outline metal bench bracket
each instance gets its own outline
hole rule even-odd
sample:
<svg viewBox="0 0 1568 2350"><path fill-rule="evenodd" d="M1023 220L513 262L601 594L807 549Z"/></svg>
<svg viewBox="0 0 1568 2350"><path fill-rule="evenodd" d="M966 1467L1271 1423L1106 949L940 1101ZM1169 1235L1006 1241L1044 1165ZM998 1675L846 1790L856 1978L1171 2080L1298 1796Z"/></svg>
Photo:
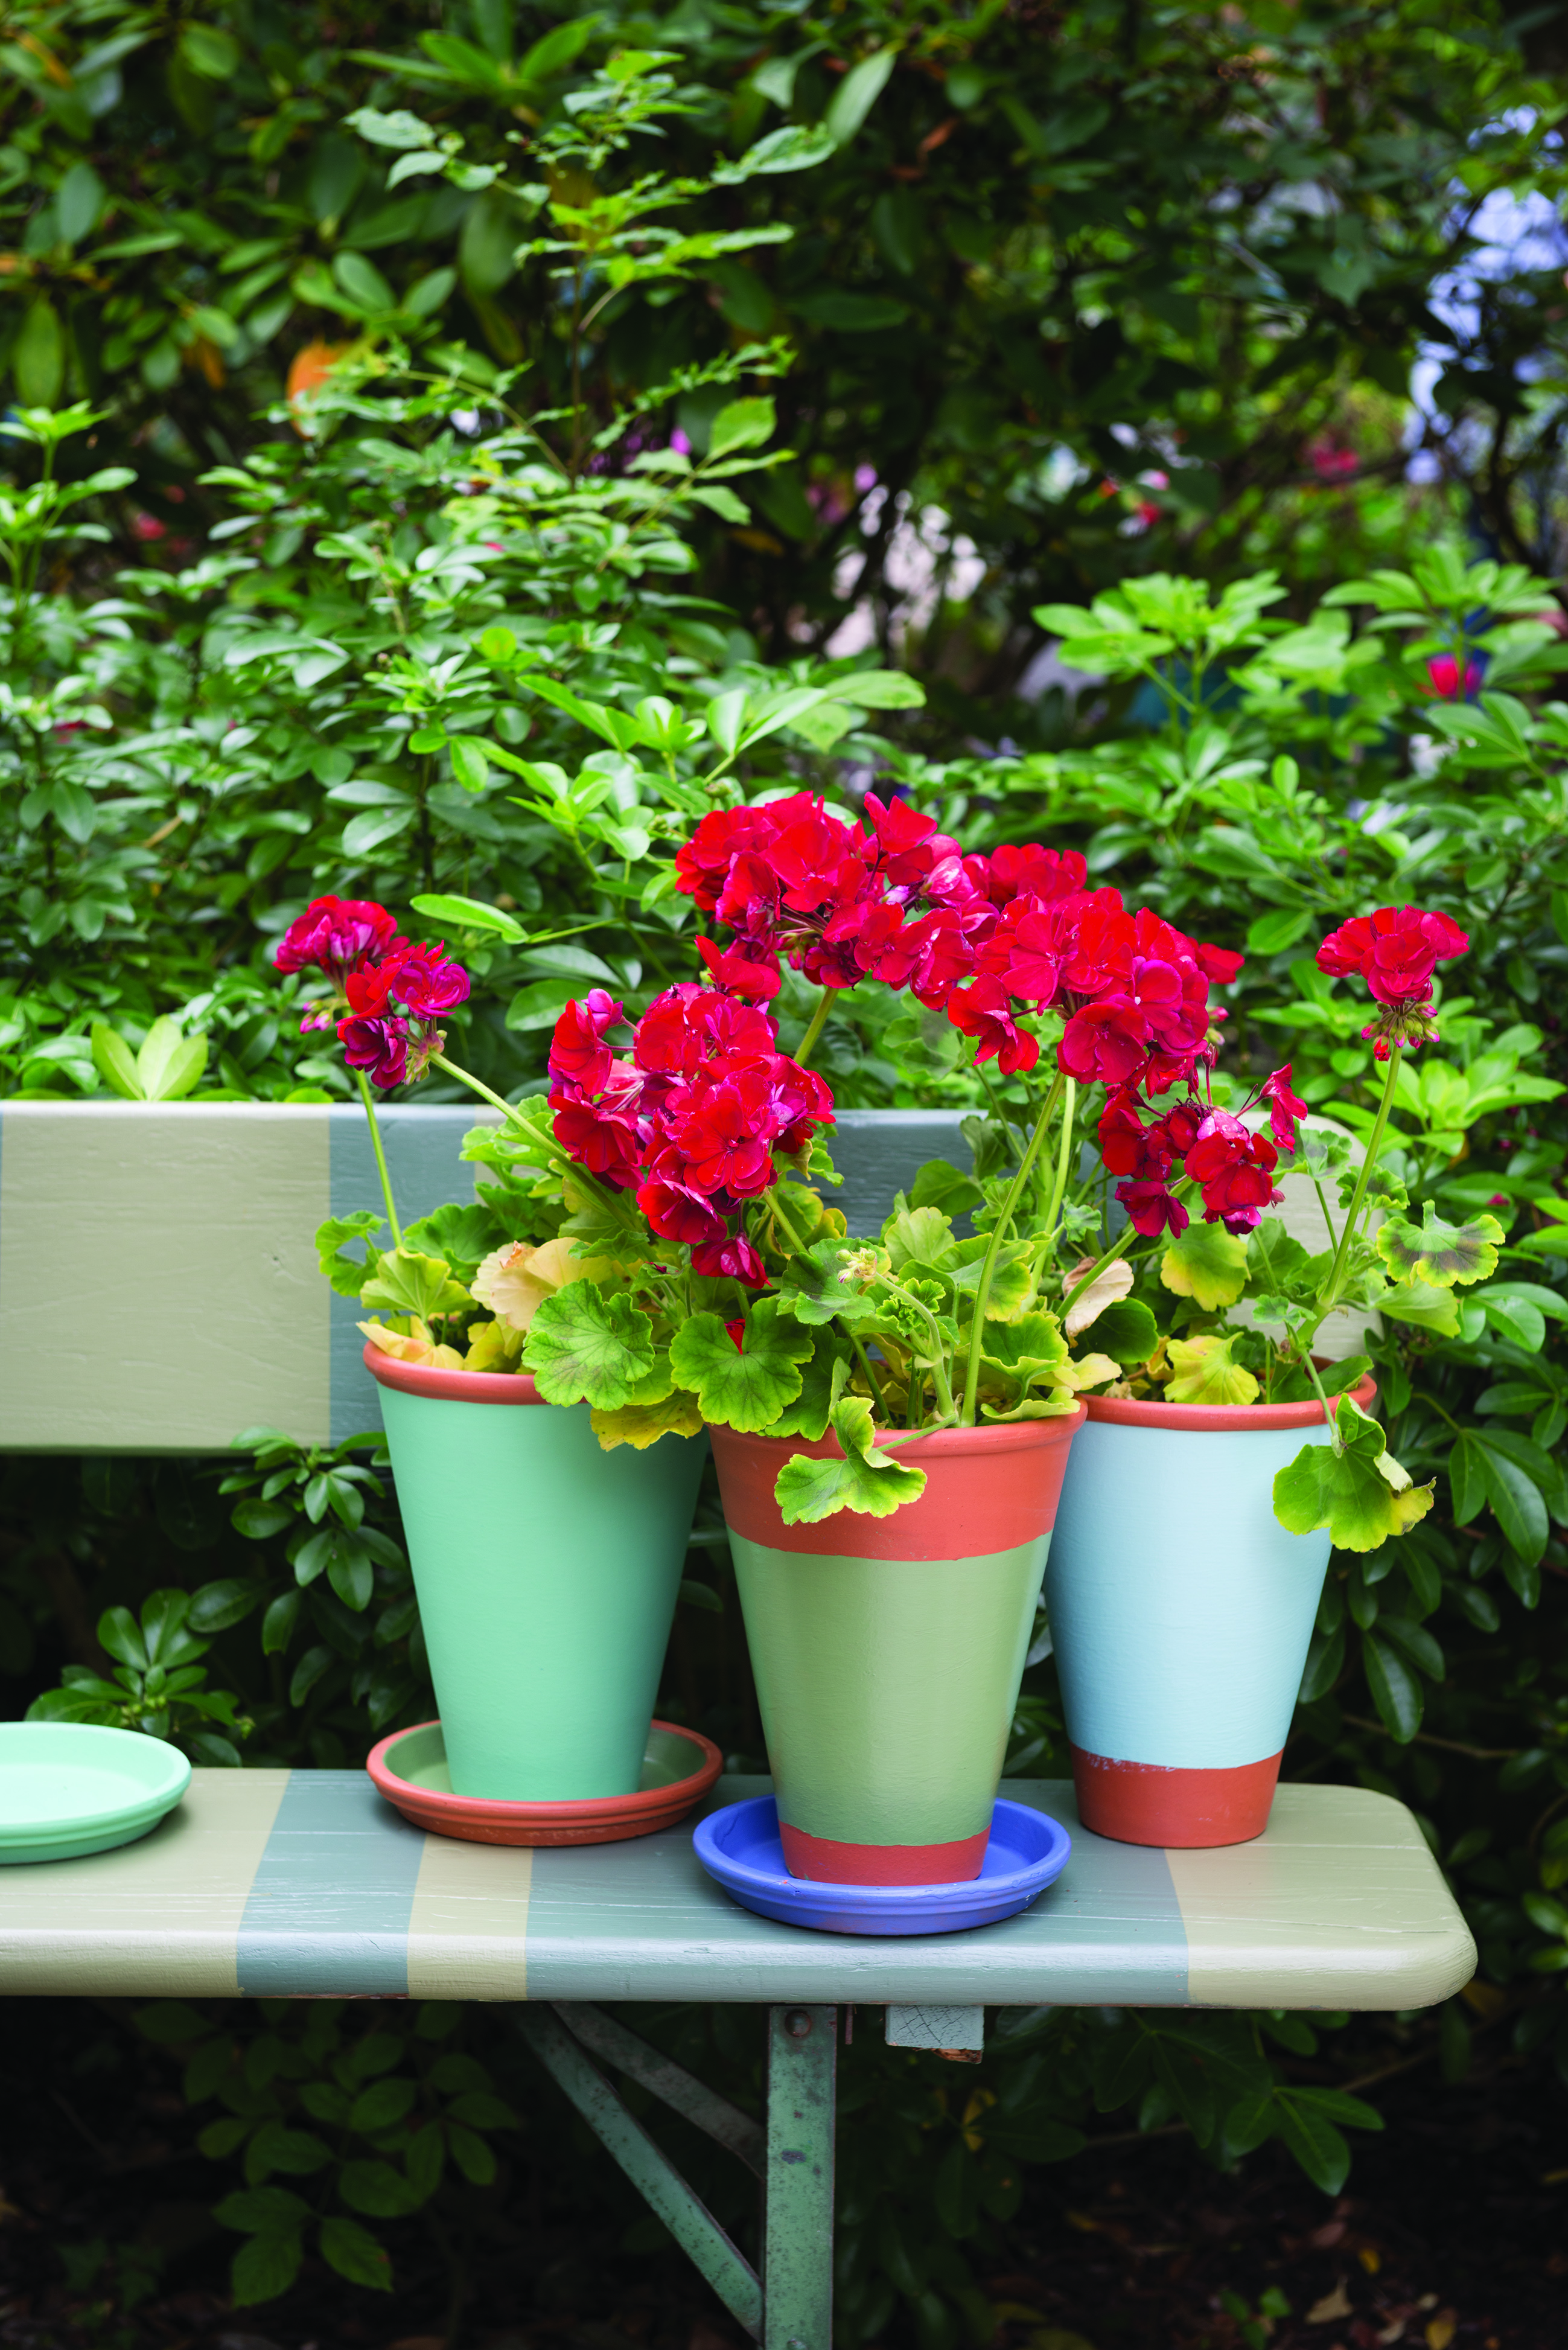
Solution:
<svg viewBox="0 0 1568 2350"><path fill-rule="evenodd" d="M554 2007L525 2005L516 2011L518 2025L531 2048L740 2323L767 2350L831 2350L834 2153L836 2012L835 2007L774 2007L769 2011L767 2130L598 2009L572 2002ZM764 2275L761 2278L587 2055L585 2047L641 2084L757 2171L764 2185Z"/></svg>

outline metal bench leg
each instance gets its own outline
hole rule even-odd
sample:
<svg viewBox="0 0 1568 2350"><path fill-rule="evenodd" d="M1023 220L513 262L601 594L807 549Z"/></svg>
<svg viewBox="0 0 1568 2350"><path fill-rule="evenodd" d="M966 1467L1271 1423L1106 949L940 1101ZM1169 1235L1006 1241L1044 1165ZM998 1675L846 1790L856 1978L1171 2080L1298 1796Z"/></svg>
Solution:
<svg viewBox="0 0 1568 2350"><path fill-rule="evenodd" d="M763 2350L831 2350L836 2009L831 2006L774 2006L769 2013L767 2134L763 2280Z"/></svg>

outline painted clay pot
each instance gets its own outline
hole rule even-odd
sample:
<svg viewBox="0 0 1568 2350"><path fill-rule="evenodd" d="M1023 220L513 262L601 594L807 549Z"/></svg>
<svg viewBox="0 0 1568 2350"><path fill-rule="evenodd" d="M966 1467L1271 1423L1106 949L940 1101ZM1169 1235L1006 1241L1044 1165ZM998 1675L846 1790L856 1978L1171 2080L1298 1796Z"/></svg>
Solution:
<svg viewBox="0 0 1568 2350"><path fill-rule="evenodd" d="M1215 1407L1091 1398L1064 1485L1046 1576L1046 1595L1082 1823L1095 1833L1124 1842L1168 1846L1217 1846L1251 1840L1265 1828L1330 1555L1328 1532L1293 1536L1273 1517L1272 1479L1306 1444L1330 1441L1319 1403ZM1367 1378L1354 1392L1366 1409L1376 1390Z"/></svg>
<svg viewBox="0 0 1568 2350"><path fill-rule="evenodd" d="M587 1404L561 1409L542 1402L531 1377L409 1367L367 1345L364 1360L377 1381L454 1794L533 1804L630 1795L638 1789L705 1453L704 1440L665 1436L648 1451L599 1451Z"/></svg>
<svg viewBox="0 0 1568 2350"><path fill-rule="evenodd" d="M779 1470L793 1454L834 1455L837 1446L711 1429L774 1787L785 1862L793 1876L816 1881L883 1885L950 1883L976 1878L981 1868L1070 1446L1085 1416L1082 1406L1064 1418L937 1432L897 1450L898 1461L927 1472L924 1494L886 1519L844 1512L818 1524L785 1526L773 1492Z"/></svg>

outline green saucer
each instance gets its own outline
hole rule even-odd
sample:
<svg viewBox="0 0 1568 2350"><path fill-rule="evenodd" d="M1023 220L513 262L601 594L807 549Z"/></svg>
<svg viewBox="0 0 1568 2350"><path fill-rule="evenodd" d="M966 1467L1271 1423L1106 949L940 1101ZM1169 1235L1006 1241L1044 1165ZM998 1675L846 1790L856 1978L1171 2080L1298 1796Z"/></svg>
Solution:
<svg viewBox="0 0 1568 2350"><path fill-rule="evenodd" d="M191 1763L176 1747L138 1732L90 1725L40 1721L0 1723L0 1864L37 1863L84 1856L134 1841L155 1826L182 1798L191 1779Z"/></svg>

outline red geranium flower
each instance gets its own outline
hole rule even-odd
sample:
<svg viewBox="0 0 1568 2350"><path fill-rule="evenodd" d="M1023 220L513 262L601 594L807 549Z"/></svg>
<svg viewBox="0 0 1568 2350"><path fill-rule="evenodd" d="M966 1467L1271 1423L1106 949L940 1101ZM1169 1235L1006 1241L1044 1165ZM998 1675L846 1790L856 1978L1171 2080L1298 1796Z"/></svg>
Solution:
<svg viewBox="0 0 1568 2350"><path fill-rule="evenodd" d="M1190 1220L1184 1204L1175 1199L1161 1182L1135 1180L1117 1183L1116 1199L1123 1204L1135 1229L1144 1237L1154 1238L1167 1232L1174 1238L1186 1229Z"/></svg>
<svg viewBox="0 0 1568 2350"><path fill-rule="evenodd" d="M1341 925L1318 947L1318 967L1334 976L1361 975L1383 1011L1362 1035L1373 1041L1376 1058L1386 1061L1391 1045L1412 1046L1437 1039L1437 1024L1428 1010L1436 965L1468 952L1470 939L1446 915L1408 906L1399 909L1386 907Z"/></svg>
<svg viewBox="0 0 1568 2350"><path fill-rule="evenodd" d="M404 1082L408 1073L408 1022L397 1017L351 1017L339 1022L337 1032L348 1067L366 1070L372 1084L379 1089L388 1089Z"/></svg>
<svg viewBox="0 0 1568 2350"><path fill-rule="evenodd" d="M1012 1015L1007 991L997 979L982 975L950 993L947 1002L948 1018L961 1032L977 1038L976 1063L995 1057L1002 1075L1031 1070L1039 1059L1038 1038L1018 1028Z"/></svg>
<svg viewBox="0 0 1568 2350"><path fill-rule="evenodd" d="M398 941L396 919L378 903L327 897L314 900L289 926L275 952L275 967L286 973L317 964L340 989L350 971L386 958Z"/></svg>
<svg viewBox="0 0 1568 2350"><path fill-rule="evenodd" d="M443 942L433 946L423 944L401 949L387 968L390 990L410 1014L421 1018L440 1017L468 999L472 983L464 967L448 959Z"/></svg>

